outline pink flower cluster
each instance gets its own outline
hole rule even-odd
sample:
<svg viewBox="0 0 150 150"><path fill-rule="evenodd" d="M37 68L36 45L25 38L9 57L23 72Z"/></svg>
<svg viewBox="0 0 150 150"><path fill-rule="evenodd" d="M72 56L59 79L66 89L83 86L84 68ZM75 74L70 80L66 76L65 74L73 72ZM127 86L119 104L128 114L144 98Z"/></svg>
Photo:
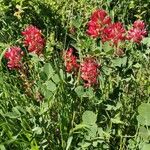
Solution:
<svg viewBox="0 0 150 150"><path fill-rule="evenodd" d="M25 46L28 46L28 50L29 52L33 52L37 54L41 54L43 49L45 45L45 41L42 36L41 31L37 28L31 25L27 27L22 33L25 38L24 42ZM8 61L7 65L9 69L16 69L21 67L22 66L22 62L23 52L20 47L14 46L12 47L11 47L6 51L5 56L5 57Z"/></svg>
<svg viewBox="0 0 150 150"><path fill-rule="evenodd" d="M110 41L114 44L113 45L117 46L119 42L122 42L126 40L133 40L133 42L140 43L143 38L147 33L145 28L145 24L142 20L138 20L134 22L133 27L127 32L123 26L123 24L119 22L113 23L111 22L111 18L107 15L106 11L102 9L98 9L93 13L89 22L88 21L88 26L87 33L88 35L94 38L101 38L102 42Z"/></svg>
<svg viewBox="0 0 150 150"><path fill-rule="evenodd" d="M128 32L127 39L130 40L131 40L136 43L140 43L143 38L143 37L147 35L147 32L145 28L145 23L143 21L139 20L138 20L134 22L133 26Z"/></svg>
<svg viewBox="0 0 150 150"><path fill-rule="evenodd" d="M116 47L118 44L118 43L125 40L125 33L126 33L125 29L122 24L123 23L118 22L117 23L113 23L111 24L106 28L104 28L103 33L101 37L102 38L102 42L111 41Z"/></svg>
<svg viewBox="0 0 150 150"><path fill-rule="evenodd" d="M45 41L42 35L40 30L34 26L31 25L27 27L22 33L22 34L24 37L24 42L25 46L29 47L28 48L28 51L31 52L33 52L37 54L41 54L43 49L45 45Z"/></svg>
<svg viewBox="0 0 150 150"><path fill-rule="evenodd" d="M81 78L84 80L85 84L83 84L87 87L93 86L93 85L97 84L97 78L99 74L98 69L99 66L95 59L90 57L86 57L88 58L85 58L81 64L81 70L80 68L81 74Z"/></svg>
<svg viewBox="0 0 150 150"><path fill-rule="evenodd" d="M9 69L13 70L11 69L17 69L21 67L22 63L21 62L23 54L24 54L20 47L12 46L14 47L9 48L6 52L4 56L8 61L7 65Z"/></svg>
<svg viewBox="0 0 150 150"><path fill-rule="evenodd" d="M96 10L92 15L90 21L88 23L88 27L87 34L93 37L93 38L97 38L97 37L101 36L102 33L104 28L108 26L111 22L111 18L109 17L105 11L106 10L103 10L99 9L101 10Z"/></svg>
<svg viewBox="0 0 150 150"><path fill-rule="evenodd" d="M77 62L77 58L74 54L73 56L73 49L71 48L69 48L69 50L65 52L64 57L65 64L66 68L66 71L70 73L75 71L79 68L79 64Z"/></svg>
<svg viewBox="0 0 150 150"><path fill-rule="evenodd" d="M65 53L64 55L64 59L66 70L69 73L76 73L80 67L81 77L84 82L85 87L89 87L94 85L98 83L97 81L98 73L99 75L98 70L99 65L98 64L94 58L90 57L85 58L81 64L77 63L77 58L73 53L73 48L69 48Z"/></svg>

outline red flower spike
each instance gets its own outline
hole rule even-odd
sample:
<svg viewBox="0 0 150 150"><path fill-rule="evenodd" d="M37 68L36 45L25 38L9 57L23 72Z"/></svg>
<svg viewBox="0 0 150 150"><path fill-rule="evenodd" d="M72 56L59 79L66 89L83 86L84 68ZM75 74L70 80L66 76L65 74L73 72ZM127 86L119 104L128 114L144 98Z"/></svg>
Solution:
<svg viewBox="0 0 150 150"><path fill-rule="evenodd" d="M34 26L31 25L27 27L22 33L22 34L24 37L24 45L28 47L28 51L31 52L33 52L37 54L41 54L44 48L45 44L45 40L43 38L42 34L40 30Z"/></svg>
<svg viewBox="0 0 150 150"><path fill-rule="evenodd" d="M141 20L136 20L133 25L134 28L142 29L141 30L145 28L145 23Z"/></svg>
<svg viewBox="0 0 150 150"><path fill-rule="evenodd" d="M84 82L85 87L90 87L97 84L98 83L97 78L99 74L98 69L99 66L95 59L91 57L87 57L89 58L85 58L81 64L81 71L80 69L81 73L81 78L84 80L85 84Z"/></svg>
<svg viewBox="0 0 150 150"><path fill-rule="evenodd" d="M112 42L116 47L118 44L118 43L125 40L125 33L126 33L125 29L122 24L123 23L118 22L116 23L114 23L110 25L103 30L102 37L102 42L111 41L112 41Z"/></svg>
<svg viewBox="0 0 150 150"><path fill-rule="evenodd" d="M111 19L107 14L105 10L99 9L97 10L93 13L89 22L88 21L88 26L87 33L88 35L94 38L96 38L100 36L102 31L103 31L103 29L111 23Z"/></svg>
<svg viewBox="0 0 150 150"><path fill-rule="evenodd" d="M69 74L70 73L78 70L79 66L79 64L77 62L77 57L73 55L73 50L74 49L70 48L65 52L64 57L65 64L66 70Z"/></svg>
<svg viewBox="0 0 150 150"><path fill-rule="evenodd" d="M17 69L21 67L22 65L22 61L21 63L22 57L24 54L20 47L12 46L14 47L9 48L5 53L4 57L8 60L7 64L8 68L12 70L13 69Z"/></svg>
<svg viewBox="0 0 150 150"><path fill-rule="evenodd" d="M106 11L102 9L97 9L99 10L94 11L91 17L91 20L96 21L98 20L103 21L107 15Z"/></svg>
<svg viewBox="0 0 150 150"><path fill-rule="evenodd" d="M134 42L139 44L142 40L147 34L147 32L145 28L145 24L142 20L139 20L135 21L132 28L128 31L127 40L132 40Z"/></svg>

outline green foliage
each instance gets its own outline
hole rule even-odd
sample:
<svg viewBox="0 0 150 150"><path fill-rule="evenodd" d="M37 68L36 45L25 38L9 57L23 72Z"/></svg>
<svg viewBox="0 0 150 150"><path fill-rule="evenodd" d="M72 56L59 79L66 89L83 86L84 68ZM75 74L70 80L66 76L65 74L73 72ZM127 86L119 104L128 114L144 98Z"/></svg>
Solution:
<svg viewBox="0 0 150 150"><path fill-rule="evenodd" d="M138 114L137 119L139 123L139 124L143 125L150 126L150 104L144 103L143 103L138 107L138 111L139 115Z"/></svg>
<svg viewBox="0 0 150 150"><path fill-rule="evenodd" d="M92 112L91 111L87 111L83 113L85 114L82 115L82 118L83 124L90 125L94 124L96 121L97 116Z"/></svg>
<svg viewBox="0 0 150 150"><path fill-rule="evenodd" d="M149 10L150 2L146 0L141 1L135 0L98 0L83 0L79 1L65 0L11 0L0 0L0 82L0 150L7 150L86 150L149 150L150 146L149 142L150 138L150 69L150 36L144 38L141 45L136 45L132 43L125 43L125 54L120 57L114 54L114 48L107 42L104 44L99 40L92 39L86 35L86 29L91 13L97 8L103 8L108 11L114 21L122 21L128 30L130 24L139 18L143 19L148 24L150 23ZM6 61L3 56L8 47L19 44L26 53L27 49L23 47L21 32L27 24L32 24L40 28L46 40L46 46L42 55L40 56L33 54L25 54L24 63L27 73L25 77L19 71L9 70L6 66ZM100 65L98 82L97 86L88 88L84 87L80 75L80 71L77 75L66 73L62 59L63 51L71 46L75 48L78 52L80 62L86 56L92 55ZM69 32L71 28L75 29L74 33Z"/></svg>

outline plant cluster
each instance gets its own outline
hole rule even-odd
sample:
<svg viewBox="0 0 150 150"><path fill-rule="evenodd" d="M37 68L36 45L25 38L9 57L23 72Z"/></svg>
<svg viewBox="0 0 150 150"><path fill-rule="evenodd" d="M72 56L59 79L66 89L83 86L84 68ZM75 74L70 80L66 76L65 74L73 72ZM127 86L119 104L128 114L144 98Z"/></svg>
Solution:
<svg viewBox="0 0 150 150"><path fill-rule="evenodd" d="M78 2L69 0L65 1L46 0L42 1L38 0L12 0L11 2L4 0L0 5L2 19L0 23L0 94L0 149L4 150L7 149L13 150L17 149L34 150L100 150L145 150L150 149L149 138L150 140L150 106L149 102L150 88L149 72L150 66L150 40L148 32L149 19L145 17L148 10L143 11L143 8L150 6L147 2L127 1L122 1L118 0L105 2L105 0L95 1L83 0ZM140 10L134 9L133 5ZM101 9L96 7L101 5Z"/></svg>
<svg viewBox="0 0 150 150"><path fill-rule="evenodd" d="M139 20L135 21L132 28L128 31L126 31L121 22L111 23L111 19L108 15L105 10L101 9L98 9L93 13L88 24L87 34L92 37L95 38L100 38L102 42L102 43L109 42L111 46L115 48L118 54L122 55L124 53L118 53L118 51L123 51L120 46L126 40L132 41L136 43L140 43L142 40L147 34L145 27L145 23L141 20ZM73 72L77 74L77 71L80 70L81 76L85 83L85 86L89 87L98 83L97 78L99 73L98 72L99 65L94 57L90 56L84 58L83 62L81 62L81 68L77 61L77 57L75 56L73 48L70 48L64 55L64 59L67 72L71 73ZM31 25L30 25L21 33L24 37L24 42L23 40L24 45L28 48L28 52L32 52L38 55L42 53L45 45L45 41L39 29ZM6 51L5 58L9 60L8 63L8 67L12 69L18 68L21 67L21 57L23 57L23 51L18 47L13 47L9 49L7 53Z"/></svg>

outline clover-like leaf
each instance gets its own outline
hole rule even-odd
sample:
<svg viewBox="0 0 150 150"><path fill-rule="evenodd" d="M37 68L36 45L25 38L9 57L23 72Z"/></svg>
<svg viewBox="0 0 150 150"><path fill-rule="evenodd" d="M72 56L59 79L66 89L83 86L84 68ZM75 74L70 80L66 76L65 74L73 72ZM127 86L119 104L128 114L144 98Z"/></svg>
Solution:
<svg viewBox="0 0 150 150"><path fill-rule="evenodd" d="M97 119L97 115L91 111L85 111L82 116L82 120L84 124L91 125L95 124L95 123Z"/></svg>
<svg viewBox="0 0 150 150"><path fill-rule="evenodd" d="M139 123L139 124L144 125L150 126L150 104L146 103L142 103L138 108L138 110L139 116L138 114L137 119Z"/></svg>

